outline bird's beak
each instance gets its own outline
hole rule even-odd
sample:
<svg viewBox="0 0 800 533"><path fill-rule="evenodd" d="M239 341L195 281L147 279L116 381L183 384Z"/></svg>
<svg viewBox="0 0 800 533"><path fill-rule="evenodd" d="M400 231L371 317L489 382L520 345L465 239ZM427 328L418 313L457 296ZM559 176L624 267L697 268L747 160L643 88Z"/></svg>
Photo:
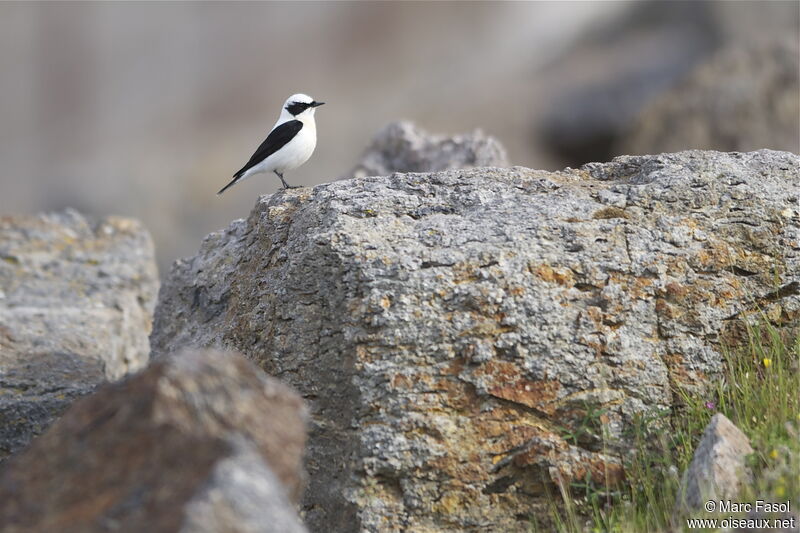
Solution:
<svg viewBox="0 0 800 533"><path fill-rule="evenodd" d="M311 103L311 107L317 107L323 105L324 105L325 102L320 102L314 101Z"/></svg>

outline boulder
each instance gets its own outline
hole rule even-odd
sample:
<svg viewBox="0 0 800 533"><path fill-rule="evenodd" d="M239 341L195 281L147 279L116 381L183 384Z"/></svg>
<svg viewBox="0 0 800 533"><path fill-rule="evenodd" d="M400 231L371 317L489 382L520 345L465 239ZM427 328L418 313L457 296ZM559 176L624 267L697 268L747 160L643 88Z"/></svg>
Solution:
<svg viewBox="0 0 800 533"><path fill-rule="evenodd" d="M292 533L306 531L292 508L292 500L299 495L303 480L302 459L305 436L305 411L301 397L238 355L212 352L185 352L151 364L145 371L122 382L104 386L94 394L75 402L65 414L23 451L6 461L0 470L0 523L6 532L50 531L71 532L129 531L256 532Z"/></svg>
<svg viewBox="0 0 800 533"><path fill-rule="evenodd" d="M704 504L710 500L717 501L735 499L742 484L748 480L752 481L752 475L745 462L746 456L754 452L746 435L721 413L716 413L705 429L703 435L690 464L683 476L677 504L679 510L683 509L691 511L704 510Z"/></svg>
<svg viewBox="0 0 800 533"><path fill-rule="evenodd" d="M624 475L617 453L626 451L623 433L637 415L672 407L675 387L702 387L723 368L720 341L740 334L736 324L762 311L779 327L795 327L800 319L800 210L800 156L781 152L726 153L691 151L657 156L626 157L558 172L489 168L359 178L260 197L249 217L207 236L196 256L175 262L160 292L151 342L157 358L186 345L237 348L271 374L297 388L310 404L309 487L304 497L305 521L313 531L528 531L530 514L544 512L559 483L617 483Z"/></svg>
<svg viewBox="0 0 800 533"><path fill-rule="evenodd" d="M800 56L800 44L796 37L786 40L732 46L723 50L697 68L686 80L657 98L642 111L630 132L618 148L620 153L642 154L689 149L709 149L727 151L745 151L766 148L800 153Z"/></svg>
<svg viewBox="0 0 800 533"><path fill-rule="evenodd" d="M710 2L643 2L631 4L617 16L602 20L561 54L537 77L537 84L546 87L545 97L535 104L542 109L540 122L536 124L537 139L565 164L578 165L591 161L603 161L621 152L614 152L615 146L627 131L647 102L684 77L693 66L708 56L718 43L718 21Z"/></svg>
<svg viewBox="0 0 800 533"><path fill-rule="evenodd" d="M97 384L117 379L144 366L149 358L149 335L159 283L150 236L138 221L111 216L98 222L91 222L76 212L70 211L34 216L0 216L0 460L22 447L51 423L72 400L94 390Z"/></svg>
<svg viewBox="0 0 800 533"><path fill-rule="evenodd" d="M702 65L715 62L715 54L734 47L757 49L777 36L797 43L800 38L800 9L795 2L636 2L612 15L608 12L538 73L530 100L535 108L534 144L546 147L550 157L567 165L578 165L592 161L605 161L619 154L672 152L692 148L708 148L724 150L751 150L766 148L795 151L796 147L770 142L781 133L767 131L761 127L777 117L782 129L793 120L797 131L797 111L778 118L762 89L772 84L775 67L788 77L797 76L797 67L784 59L762 56L717 67L714 74L717 80L703 82L702 95L690 96L685 91L675 92L674 88ZM723 94L728 106L738 100L750 98L747 91L756 91L756 101L749 105L759 108L758 130L740 134L757 142L744 146L731 146L727 140L710 138L713 144L679 143L686 131L681 121L727 120L715 96ZM642 127L664 132L668 123L669 135L677 142L668 146L636 145L636 136ZM680 116L671 119L667 108L659 106L660 113L648 112L661 97L672 101L672 109L681 109ZM698 105L685 100L699 98L704 101Z"/></svg>
<svg viewBox="0 0 800 533"><path fill-rule="evenodd" d="M504 167L509 166L506 152L500 142L478 130L468 134L456 135L451 137L429 134L408 121L397 121L389 124L378 132L362 156L361 160L347 177L383 176L396 172L432 172L458 168L493 166Z"/></svg>

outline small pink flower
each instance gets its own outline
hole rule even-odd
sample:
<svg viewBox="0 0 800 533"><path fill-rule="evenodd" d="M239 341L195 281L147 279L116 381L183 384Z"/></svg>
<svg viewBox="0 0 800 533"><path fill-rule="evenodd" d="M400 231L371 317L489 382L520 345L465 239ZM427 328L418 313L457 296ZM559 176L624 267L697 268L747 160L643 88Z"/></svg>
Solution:
<svg viewBox="0 0 800 533"><path fill-rule="evenodd" d="M714 410L716 406L715 402L710 401L706 401L705 403L705 407L710 410Z"/></svg>

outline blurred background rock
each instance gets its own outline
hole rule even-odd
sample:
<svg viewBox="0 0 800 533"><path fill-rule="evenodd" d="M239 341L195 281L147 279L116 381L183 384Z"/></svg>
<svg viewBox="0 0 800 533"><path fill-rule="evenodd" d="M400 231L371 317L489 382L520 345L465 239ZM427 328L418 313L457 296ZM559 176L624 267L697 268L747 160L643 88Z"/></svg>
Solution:
<svg viewBox="0 0 800 533"><path fill-rule="evenodd" d="M155 237L162 274L175 258L192 253L204 235L248 213L257 195L277 190L277 180L267 176L250 179L222 198L213 194L247 159L275 121L279 104L289 94L302 90L329 104L318 112L318 149L308 164L289 175L290 183L308 185L329 181L350 171L375 132L394 119L409 119L428 131L452 134L480 129L502 141L513 164L549 169L607 159L626 149L653 152L692 147L747 150L768 147L800 151L796 60L800 26L798 2L326 3L1 3L0 12L0 213L23 213L72 207L93 215L120 214L141 218ZM691 126L703 135L681 137L679 116L698 118L706 100L710 122L734 108L742 115L732 123L746 127L748 117L759 116L758 130L732 142L725 127ZM715 76L728 76L732 64L738 80L770 78L762 83L739 83L725 95L730 107L712 107ZM728 48L766 47L775 39L789 44L767 68L759 59L765 52L724 54ZM676 98L685 105L669 104L668 91L678 91ZM694 98L685 92L695 86L706 96ZM779 132L768 127L774 116L780 117ZM705 67L709 61L721 61L719 68Z"/></svg>

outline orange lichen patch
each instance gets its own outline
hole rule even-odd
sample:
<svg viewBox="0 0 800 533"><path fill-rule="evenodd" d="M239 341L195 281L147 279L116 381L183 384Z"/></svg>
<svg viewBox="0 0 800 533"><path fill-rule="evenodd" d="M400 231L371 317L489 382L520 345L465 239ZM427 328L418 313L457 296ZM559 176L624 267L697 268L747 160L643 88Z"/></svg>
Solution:
<svg viewBox="0 0 800 533"><path fill-rule="evenodd" d="M456 380L443 378L435 380L430 389L442 392L443 394L441 401L444 407L451 409L463 414L472 414L480 409L480 403L477 395L472 386Z"/></svg>
<svg viewBox="0 0 800 533"><path fill-rule="evenodd" d="M688 289L683 285L679 283L675 282L667 283L664 289L665 295L667 300L673 302L680 302L684 301L688 293Z"/></svg>
<svg viewBox="0 0 800 533"><path fill-rule="evenodd" d="M521 445L536 436L540 436L550 432L544 427L548 424L533 415L517 409L505 407L497 407L490 410L480 412L473 420L474 430L480 434L487 444L486 450L493 453L502 453Z"/></svg>
<svg viewBox="0 0 800 533"><path fill-rule="evenodd" d="M483 442L462 433L457 436L458 445L463 447L459 454L451 454L435 458L429 462L429 466L446 474L443 478L454 478L466 483L475 483L479 484L487 479L489 474L486 470L486 462L482 458Z"/></svg>
<svg viewBox="0 0 800 533"><path fill-rule="evenodd" d="M653 284L653 279L649 277L640 277L632 276L623 272L615 271L609 272L609 283L613 282L618 284L625 288L626 298L648 299L652 293L649 289Z"/></svg>
<svg viewBox="0 0 800 533"><path fill-rule="evenodd" d="M670 353L664 355L662 358L667 367L671 380L675 385L692 386L705 383L707 379L705 373L698 371L692 371L687 369L683 355L678 353Z"/></svg>
<svg viewBox="0 0 800 533"><path fill-rule="evenodd" d="M596 306L588 306L585 311L587 316L598 326L602 324L604 314L600 308Z"/></svg>
<svg viewBox="0 0 800 533"><path fill-rule="evenodd" d="M625 323L624 319L620 317L624 310L620 302L610 302L606 305L610 312L607 313L595 305L588 306L583 312L594 324L597 331L605 333L610 331L614 331L622 327ZM593 346L592 341L584 338L586 345ZM605 348L601 345L601 349Z"/></svg>
<svg viewBox="0 0 800 533"><path fill-rule="evenodd" d="M531 381L522 376L523 371L514 364L504 361L493 360L486 363L475 372L475 377L485 380L487 384L486 389L491 395L539 410L549 414L554 412L553 404L556 399L561 386L558 381L553 380Z"/></svg>
<svg viewBox="0 0 800 533"><path fill-rule="evenodd" d="M552 433L542 427L543 422L533 414L510 406L499 406L486 410L477 409L467 416L458 416L449 411L442 411L439 415L449 417L453 422L444 440L450 443L458 443L456 447L451 448L452 453L432 458L428 466L461 483L473 483L481 486L494 476L489 465L497 464L531 439L538 437L544 438ZM480 403L480 399L476 397L475 402Z"/></svg>
<svg viewBox="0 0 800 533"><path fill-rule="evenodd" d="M528 448L514 457L513 464L518 468L527 468L535 466L546 466L551 474L552 482L561 483L584 482L588 476L594 483L604 485L616 485L624 479L624 470L621 464L609 457L601 454L590 452L570 445L557 435L550 435L543 438L536 438L531 441Z"/></svg>
<svg viewBox="0 0 800 533"><path fill-rule="evenodd" d="M585 337L581 337L581 343L594 350L596 359L600 357L605 354L605 345L602 343L586 339Z"/></svg>
<svg viewBox="0 0 800 533"><path fill-rule="evenodd" d="M380 300L379 305L384 309L388 309L391 305L391 301L390 297L386 296L383 296Z"/></svg>
<svg viewBox="0 0 800 533"><path fill-rule="evenodd" d="M449 449L449 453L435 457L431 457L427 464L428 468L434 469L442 474L443 479L456 479L464 483L474 483L481 484L491 475L487 470L486 465L489 460L486 456L486 437L476 430L469 419L464 419L442 439L451 445L457 442L457 447Z"/></svg>
<svg viewBox="0 0 800 533"><path fill-rule="evenodd" d="M547 282L554 282L560 285L570 287L574 285L574 276L571 270L566 268L554 268L545 264L541 264L535 267L529 267L532 273L541 279Z"/></svg>
<svg viewBox="0 0 800 533"><path fill-rule="evenodd" d="M722 242L710 242L707 247L697 252L690 260L693 263L695 263L705 271L714 270L716 271L729 268L733 260L731 247L726 243Z"/></svg>
<svg viewBox="0 0 800 533"><path fill-rule="evenodd" d="M466 262L461 262L454 264L451 270L453 274L453 283L461 283L473 281L477 281L478 279L477 273L480 268L480 266L474 263Z"/></svg>
<svg viewBox="0 0 800 533"><path fill-rule="evenodd" d="M357 345L355 349L355 353L357 360L363 361L371 359L370 355L370 351L368 347L364 345Z"/></svg>
<svg viewBox="0 0 800 533"><path fill-rule="evenodd" d="M458 358L451 360L445 368L445 373L450 375L457 376L463 369L465 365L465 360Z"/></svg>
<svg viewBox="0 0 800 533"><path fill-rule="evenodd" d="M733 280L726 286L717 288L717 294L719 298L717 300L721 303L727 300L733 299L742 295L740 289L741 285L737 280Z"/></svg>
<svg viewBox="0 0 800 533"><path fill-rule="evenodd" d="M519 296L523 295L526 291L525 287L520 285L512 284L513 285L509 285L506 291L509 295L515 296Z"/></svg>
<svg viewBox="0 0 800 533"><path fill-rule="evenodd" d="M655 308L657 314L664 318L669 319L676 319L680 318L684 314L681 308L674 306L667 302L667 300L663 298L657 298Z"/></svg>
<svg viewBox="0 0 800 533"><path fill-rule="evenodd" d="M596 220L599 219L611 219L620 218L627 219L628 217L627 213L622 209L617 207L609 206L604 208L600 209L592 214L592 218Z"/></svg>
<svg viewBox="0 0 800 533"><path fill-rule="evenodd" d="M392 388L397 389L403 389L408 390L412 389L414 384L416 380L404 374L397 373L392 376L390 380L390 384Z"/></svg>
<svg viewBox="0 0 800 533"><path fill-rule="evenodd" d="M624 469L619 463L611 462L598 457L589 457L583 462L578 464L572 469L570 482L576 482L585 481L588 474L594 484L606 486L615 486L622 482L625 478Z"/></svg>
<svg viewBox="0 0 800 533"><path fill-rule="evenodd" d="M464 503L459 492L452 491L446 493L434 506L434 511L440 513L448 514L453 514L464 507Z"/></svg>
<svg viewBox="0 0 800 533"><path fill-rule="evenodd" d="M446 290L443 288L437 290L432 293L443 299L449 296L449 295L451 291ZM441 279L438 275L437 278Z"/></svg>
<svg viewBox="0 0 800 533"><path fill-rule="evenodd" d="M553 433L540 436L529 441L525 450L515 455L513 460L513 464L518 467L524 467L534 465L541 462L543 459L551 463L565 453L569 451L570 446L564 439Z"/></svg>

